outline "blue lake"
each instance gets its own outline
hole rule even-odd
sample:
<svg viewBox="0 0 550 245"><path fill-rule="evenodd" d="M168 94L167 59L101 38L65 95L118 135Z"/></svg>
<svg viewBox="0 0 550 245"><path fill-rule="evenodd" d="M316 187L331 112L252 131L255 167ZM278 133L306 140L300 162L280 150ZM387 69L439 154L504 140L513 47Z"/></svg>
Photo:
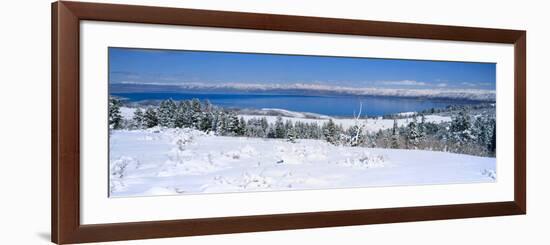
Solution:
<svg viewBox="0 0 550 245"><path fill-rule="evenodd" d="M164 100L170 98L174 100L185 100L195 98L202 100L208 99L212 104L228 108L247 108L251 109L274 108L283 109L293 111L316 113L326 115L344 117L353 116L354 112L358 112L360 103L363 103L363 115L374 116L379 116L396 113L405 112L420 111L433 108L444 108L449 105L470 104L480 103L475 101L455 100L425 99L395 97L373 96L352 96L348 95L342 96L319 96L297 95L265 94L190 93L137 92L130 93L110 93L112 95L124 98L131 102L135 102L151 100Z"/></svg>

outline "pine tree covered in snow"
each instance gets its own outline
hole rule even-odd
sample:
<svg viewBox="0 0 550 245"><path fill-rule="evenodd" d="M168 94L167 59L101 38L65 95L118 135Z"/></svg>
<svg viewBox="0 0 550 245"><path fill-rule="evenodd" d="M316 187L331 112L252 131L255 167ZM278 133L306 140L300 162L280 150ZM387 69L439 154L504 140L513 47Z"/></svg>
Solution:
<svg viewBox="0 0 550 245"><path fill-rule="evenodd" d="M410 121L407 127L407 145L408 149L417 149L419 145L421 135L419 131L419 128L416 116L414 116L411 122Z"/></svg>
<svg viewBox="0 0 550 245"><path fill-rule="evenodd" d="M481 117L476 117L472 126L472 131L474 138L475 141L479 144L483 145L487 145L489 144L491 135L490 134L489 127L492 127L492 125L489 125L488 122Z"/></svg>
<svg viewBox="0 0 550 245"><path fill-rule="evenodd" d="M260 124L263 132L266 133L267 133L268 127L269 129L269 124L266 118L264 117L263 116L260 120Z"/></svg>
<svg viewBox="0 0 550 245"><path fill-rule="evenodd" d="M294 127L287 129L287 141L291 142L292 143L296 143L297 135L296 131Z"/></svg>
<svg viewBox="0 0 550 245"><path fill-rule="evenodd" d="M191 124L193 128L198 129L200 129L200 127L203 115L201 107L200 99L195 98L191 100L190 110L191 116L190 115L191 120Z"/></svg>
<svg viewBox="0 0 550 245"><path fill-rule="evenodd" d="M184 122L185 127L192 128L193 128L194 118L194 111L192 107L192 104L190 100L186 100L184 104L185 106L185 110L184 115L183 115L185 119L185 124Z"/></svg>
<svg viewBox="0 0 550 245"><path fill-rule="evenodd" d="M489 146L489 151L492 153L493 157L496 153L496 123L493 122L493 127L492 134Z"/></svg>
<svg viewBox="0 0 550 245"><path fill-rule="evenodd" d="M337 145L339 142L339 134L338 129L336 125L331 118L329 121L323 125L324 130L324 137L326 141L332 144Z"/></svg>
<svg viewBox="0 0 550 245"><path fill-rule="evenodd" d="M239 119L238 126L236 131L236 135L241 136L245 135L246 127L246 122L243 117L240 117Z"/></svg>
<svg viewBox="0 0 550 245"><path fill-rule="evenodd" d="M188 127L191 125L189 118L187 117L189 108L188 103L185 102L187 101L180 101L177 106L176 111L174 122L175 127L181 128Z"/></svg>
<svg viewBox="0 0 550 245"><path fill-rule="evenodd" d="M398 120L394 119L392 130L391 139L390 147L395 149L399 148L399 130L398 126L397 121Z"/></svg>
<svg viewBox="0 0 550 245"><path fill-rule="evenodd" d="M122 116L120 111L121 101L115 98L111 97L109 97L109 106L108 110L109 112L108 114L109 128L114 129L118 129L122 128Z"/></svg>
<svg viewBox="0 0 550 245"><path fill-rule="evenodd" d="M267 134L267 138L276 138L276 133L274 127L269 127L268 130Z"/></svg>
<svg viewBox="0 0 550 245"><path fill-rule="evenodd" d="M420 123L418 125L418 130L420 135L419 140L420 143L422 144L425 137L427 133L426 132L426 119L424 114L421 114L420 116L421 118Z"/></svg>
<svg viewBox="0 0 550 245"><path fill-rule="evenodd" d="M215 131L217 135L226 135L228 131L227 125L227 121L228 121L227 115L224 111L220 110L216 115L216 117L215 121L217 122Z"/></svg>
<svg viewBox="0 0 550 245"><path fill-rule="evenodd" d="M133 126L138 129L141 129L145 127L145 120L143 110L142 112L141 108L137 108L134 112L133 117Z"/></svg>
<svg viewBox="0 0 550 245"><path fill-rule="evenodd" d="M284 124L282 118L283 117L278 116L275 123L274 127L275 133L275 138L284 138L286 137L286 133Z"/></svg>
<svg viewBox="0 0 550 245"><path fill-rule="evenodd" d="M227 116L225 120L225 125L224 123L225 131L226 135L234 136L238 136L240 134L238 134L240 130L239 125L239 119L237 115L234 112L230 112Z"/></svg>
<svg viewBox="0 0 550 245"><path fill-rule="evenodd" d="M168 99L161 102L158 108L157 113L158 123L160 126L172 128L175 127L176 123L176 114L177 108L176 104L172 99Z"/></svg>
<svg viewBox="0 0 550 245"><path fill-rule="evenodd" d="M150 107L146 109L144 116L144 123L147 128L149 128L154 127L158 125L158 119L156 111L152 108Z"/></svg>
<svg viewBox="0 0 550 245"><path fill-rule="evenodd" d="M472 137L472 136L470 128L471 126L470 117L467 113L467 112L463 110L458 113L452 120L450 128L451 134L452 139L459 145L465 144L466 143L473 138Z"/></svg>
<svg viewBox="0 0 550 245"><path fill-rule="evenodd" d="M374 138L371 142L372 147L377 148L390 148L390 145L391 135L386 135L386 131L379 129L376 133L373 138Z"/></svg>
<svg viewBox="0 0 550 245"><path fill-rule="evenodd" d="M205 100L202 109L200 125L200 130L204 131L208 131L213 130L212 127L214 119L214 112L213 114L214 109L212 104L211 104L209 100Z"/></svg>
<svg viewBox="0 0 550 245"><path fill-rule="evenodd" d="M289 138L294 138L294 140L297 136L297 132L295 131L295 127L293 122L292 121L287 119L285 122L284 127L284 132L285 136L282 138L291 139Z"/></svg>
<svg viewBox="0 0 550 245"><path fill-rule="evenodd" d="M266 137L267 134L262 124L262 120L255 118L251 118L253 119L249 119L245 126L244 135L248 137Z"/></svg>

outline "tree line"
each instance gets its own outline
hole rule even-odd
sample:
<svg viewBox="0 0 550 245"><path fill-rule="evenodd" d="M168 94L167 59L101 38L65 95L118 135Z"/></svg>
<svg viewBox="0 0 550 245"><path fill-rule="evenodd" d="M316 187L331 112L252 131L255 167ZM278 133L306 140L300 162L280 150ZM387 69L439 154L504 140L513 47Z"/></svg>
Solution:
<svg viewBox="0 0 550 245"><path fill-rule="evenodd" d="M407 119L407 123L399 125L397 119L393 119L393 127L375 132L367 132L366 127L366 122L371 119L356 116L356 124L346 129L331 119L322 123L284 120L279 115L274 122L269 122L265 117L251 118L247 120L239 116L233 111L214 106L207 100L200 101L199 99L185 100L177 102L171 99L162 101L157 107L137 108L131 120L124 120L120 113L121 101L115 98L109 98L109 128L114 129L144 129L158 126L170 128L191 128L221 136L242 136L246 137L286 139L290 142L294 142L299 139L315 139L324 140L334 145L358 147L374 147L383 148L428 150L450 152L482 156L494 156L496 147L496 122L493 116L483 115L473 117L464 109L452 115L452 122L440 123L427 122L424 114L415 115Z"/></svg>

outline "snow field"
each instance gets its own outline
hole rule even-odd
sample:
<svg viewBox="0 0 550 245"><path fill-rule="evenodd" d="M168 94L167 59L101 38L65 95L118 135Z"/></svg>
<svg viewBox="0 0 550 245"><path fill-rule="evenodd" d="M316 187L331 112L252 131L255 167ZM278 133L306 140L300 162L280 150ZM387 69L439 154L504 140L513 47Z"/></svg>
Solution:
<svg viewBox="0 0 550 245"><path fill-rule="evenodd" d="M488 158L439 152L335 146L321 140L298 140L295 144L282 139L271 139L217 136L190 129L170 129L152 128L143 130L112 130L110 137L110 197L116 197L236 192L289 190L411 185L490 182L496 181L496 169L495 158Z"/></svg>

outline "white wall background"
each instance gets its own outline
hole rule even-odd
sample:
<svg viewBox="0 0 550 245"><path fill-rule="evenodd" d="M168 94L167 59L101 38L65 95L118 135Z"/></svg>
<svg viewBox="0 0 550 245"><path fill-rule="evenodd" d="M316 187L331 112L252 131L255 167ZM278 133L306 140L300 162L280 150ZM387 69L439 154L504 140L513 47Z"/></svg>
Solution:
<svg viewBox="0 0 550 245"><path fill-rule="evenodd" d="M109 2L239 11L393 21L503 28L528 30L527 58L528 70L528 130L528 216L519 216L424 222L270 232L120 242L112 244L332 244L340 243L351 244L500 244L522 243L529 244L549 244L548 221L550 217L550 161L545 153L549 134L547 129L549 120L547 105L550 101L547 95L550 90L550 82L547 77L550 36L548 7L544 1L456 1L354 1L348 0L328 1L266 0L262 1L242 0L191 0L187 1L167 0L162 1L144 0L121 1L113 0L95 2ZM50 1L46 0L5 1L0 16L1 33L0 42L0 79L2 87L0 94L1 115L0 120L0 225L3 229L0 239L0 244L48 244L50 224Z"/></svg>

